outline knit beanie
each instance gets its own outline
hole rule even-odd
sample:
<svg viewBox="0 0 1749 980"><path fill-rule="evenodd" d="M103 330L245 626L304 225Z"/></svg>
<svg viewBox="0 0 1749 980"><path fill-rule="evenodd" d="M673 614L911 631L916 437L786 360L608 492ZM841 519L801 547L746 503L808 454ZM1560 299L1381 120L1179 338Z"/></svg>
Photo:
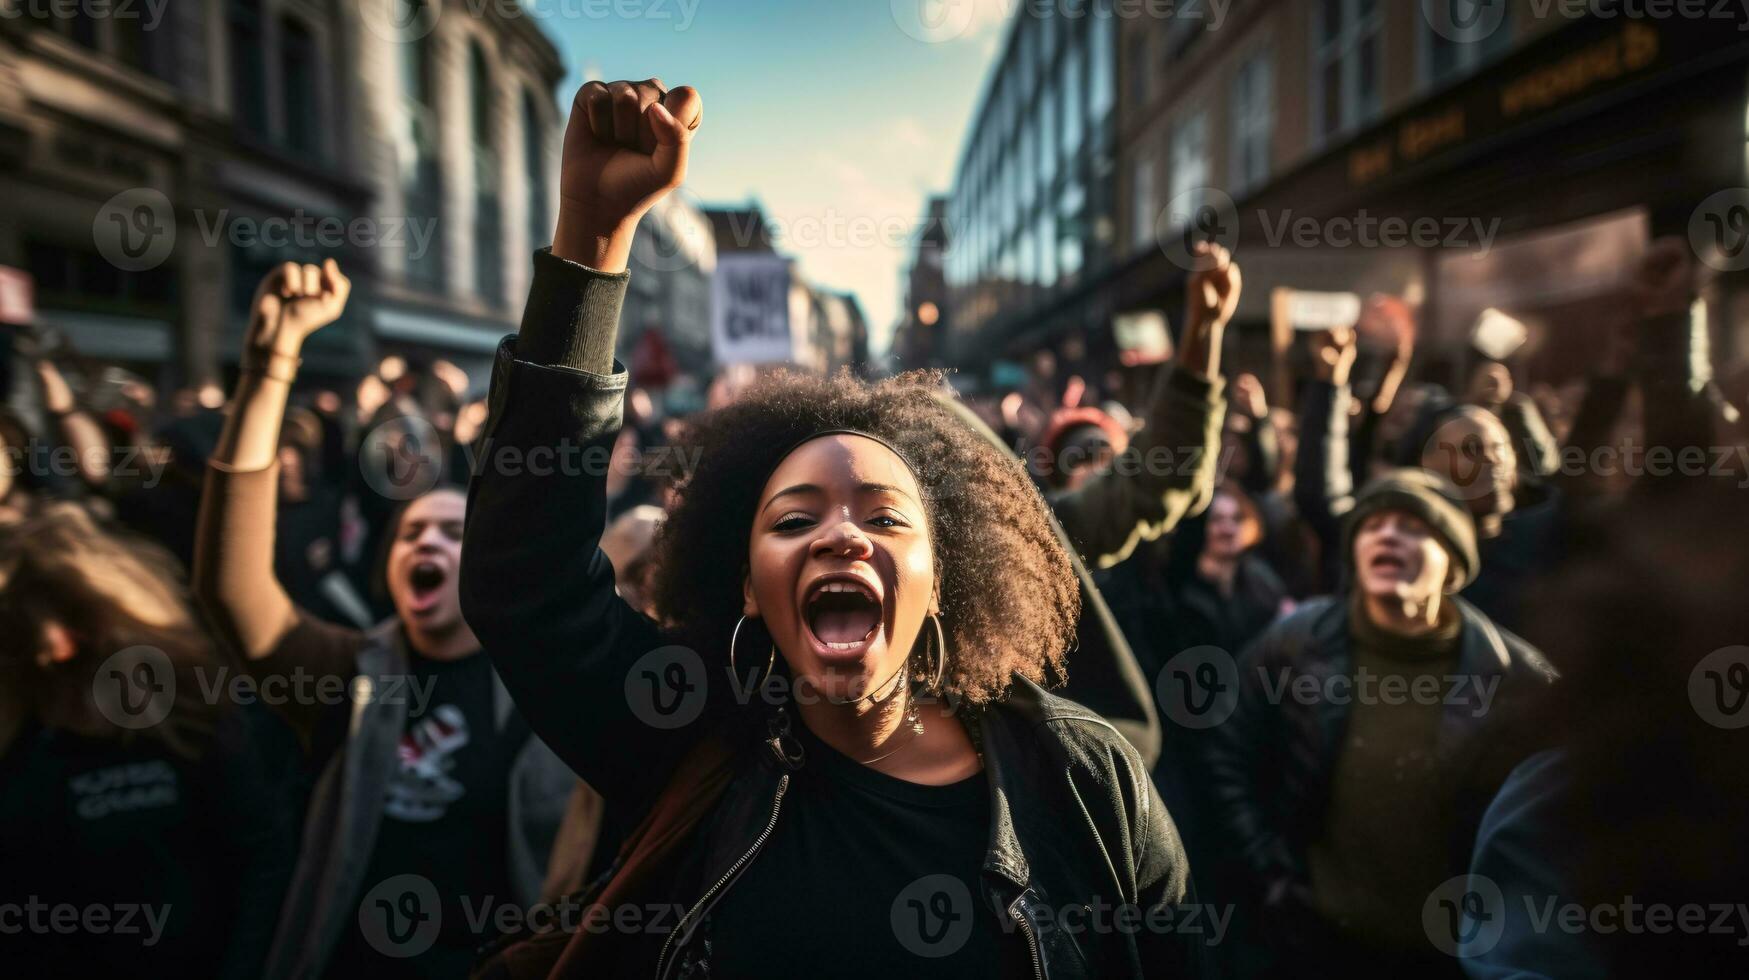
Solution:
<svg viewBox="0 0 1749 980"><path fill-rule="evenodd" d="M1476 530L1472 517L1459 500L1455 489L1441 476L1420 468L1402 468L1373 480L1360 492L1344 523L1343 552L1345 562L1352 563L1354 538L1357 529L1367 515L1382 510L1398 510L1413 515L1426 523L1441 540L1459 574L1450 591L1457 592L1474 580L1480 569Z"/></svg>

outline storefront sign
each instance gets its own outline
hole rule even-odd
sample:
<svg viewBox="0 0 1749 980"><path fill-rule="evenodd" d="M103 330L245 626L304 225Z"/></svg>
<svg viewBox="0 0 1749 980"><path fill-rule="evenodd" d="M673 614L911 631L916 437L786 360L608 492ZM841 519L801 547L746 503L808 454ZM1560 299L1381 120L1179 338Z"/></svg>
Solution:
<svg viewBox="0 0 1749 980"><path fill-rule="evenodd" d="M1444 97L1417 108L1356 142L1345 155L1348 187L1361 188L1476 140L1499 135L1531 120L1605 94L1675 66L1711 56L1748 38L1730 25L1715 23L1697 26L1685 20L1589 20L1565 27Z"/></svg>

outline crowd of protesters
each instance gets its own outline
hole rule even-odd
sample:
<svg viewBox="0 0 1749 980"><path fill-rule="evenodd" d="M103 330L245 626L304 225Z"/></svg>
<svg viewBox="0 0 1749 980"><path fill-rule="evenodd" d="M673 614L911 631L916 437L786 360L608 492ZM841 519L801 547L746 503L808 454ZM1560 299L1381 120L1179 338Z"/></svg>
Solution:
<svg viewBox="0 0 1749 980"><path fill-rule="evenodd" d="M0 956L16 976L425 977L1530 976L1738 975L1748 941L1749 645L1745 431L1711 374L1701 266L1683 241L1655 240L1620 293L1629 324L1607 333L1582 387L1520 389L1520 365L1479 356L1460 392L1421 376L1413 309L1381 296L1367 305L1395 342L1368 358L1352 325L1309 336L1292 406L1271 405L1257 376L1223 374L1226 331L1243 289L1240 261L1217 244L1198 245L1173 357L1122 377L1040 351L1024 386L966 396L932 372L875 382L774 371L718 379L705 412L669 418L613 359L631 237L642 214L683 180L703 105L697 92L652 81L585 84L566 135L559 228L539 254L521 330L499 348L488 399L450 364L390 359L343 394L299 379L305 339L342 315L352 286L336 261L275 268L254 295L235 384L166 396L21 327L7 334L15 370L0 433ZM1569 461L1629 443L1707 465L1631 476Z"/></svg>

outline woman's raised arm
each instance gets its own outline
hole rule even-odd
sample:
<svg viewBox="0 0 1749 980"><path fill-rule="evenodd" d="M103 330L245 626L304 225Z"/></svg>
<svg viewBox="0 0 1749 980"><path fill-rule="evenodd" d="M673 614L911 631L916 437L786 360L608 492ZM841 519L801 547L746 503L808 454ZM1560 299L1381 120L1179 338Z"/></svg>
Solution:
<svg viewBox="0 0 1749 980"><path fill-rule="evenodd" d="M297 611L273 571L274 532L277 504L277 456L280 429L304 341L311 334L340 317L352 286L332 258L321 266L287 263L266 275L257 290L246 334L241 374L218 445L212 455L197 525L196 550L192 577L195 594L223 632L250 659L266 658L297 623Z"/></svg>
<svg viewBox="0 0 1749 980"><path fill-rule="evenodd" d="M463 612L533 730L612 805L630 808L660 788L672 763L700 732L705 661L698 653L670 646L660 630L616 595L612 567L597 545L606 523L605 464L621 424L627 376L612 361L632 235L643 213L684 178L686 151L702 105L691 88L665 89L654 79L641 83L587 83L577 94L565 140L560 212L553 250L536 254L534 278L519 337L507 338L499 350L470 492L460 585Z"/></svg>

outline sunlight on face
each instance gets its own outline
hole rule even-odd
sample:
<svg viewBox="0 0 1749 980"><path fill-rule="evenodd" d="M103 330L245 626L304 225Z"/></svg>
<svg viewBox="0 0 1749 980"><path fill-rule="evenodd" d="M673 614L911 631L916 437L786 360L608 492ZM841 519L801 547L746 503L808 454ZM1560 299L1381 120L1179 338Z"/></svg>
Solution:
<svg viewBox="0 0 1749 980"><path fill-rule="evenodd" d="M834 698L862 697L901 668L935 602L935 560L920 488L906 463L883 444L859 435L831 435L805 442L782 461L762 490L749 541L749 570L744 587L744 612L762 619L799 685L808 685Z"/></svg>
<svg viewBox="0 0 1749 980"><path fill-rule="evenodd" d="M386 571L389 593L399 616L406 625L428 632L440 632L462 625L458 585L466 498L458 491L442 488L414 500L401 516L389 553Z"/></svg>

